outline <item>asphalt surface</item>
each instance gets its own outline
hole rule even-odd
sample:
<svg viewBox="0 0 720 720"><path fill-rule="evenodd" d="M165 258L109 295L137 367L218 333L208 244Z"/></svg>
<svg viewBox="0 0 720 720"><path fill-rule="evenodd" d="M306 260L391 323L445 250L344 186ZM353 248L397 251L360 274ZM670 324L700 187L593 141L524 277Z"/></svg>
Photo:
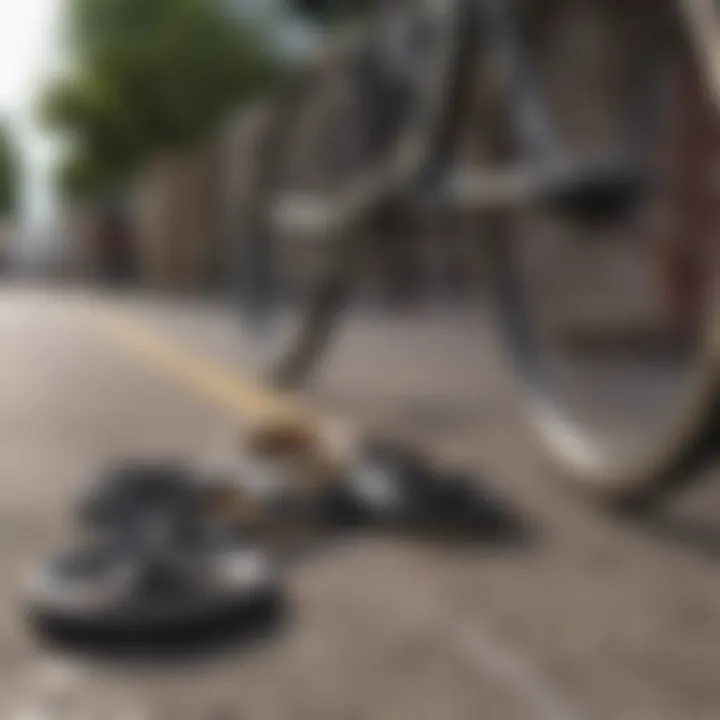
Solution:
<svg viewBox="0 0 720 720"><path fill-rule="evenodd" d="M116 656L89 651L70 653L43 645L27 631L17 597L22 575L72 534L70 511L73 499L111 460L127 457L181 457L192 461L230 446L254 390L241 374L246 364L246 345L230 314L211 304L10 288L0 292L0 570L0 718L207 719L497 718L708 719L720 717L720 486L704 482L663 512L652 527L633 525L599 512L555 482L523 440L517 409L509 403L508 382L487 320L439 313L352 320L308 398L320 410L421 439L443 459L465 465L512 509L508 533L461 546L419 538L362 537L317 548L287 571L292 606L285 621L254 638L228 636L220 646L172 656Z"/></svg>

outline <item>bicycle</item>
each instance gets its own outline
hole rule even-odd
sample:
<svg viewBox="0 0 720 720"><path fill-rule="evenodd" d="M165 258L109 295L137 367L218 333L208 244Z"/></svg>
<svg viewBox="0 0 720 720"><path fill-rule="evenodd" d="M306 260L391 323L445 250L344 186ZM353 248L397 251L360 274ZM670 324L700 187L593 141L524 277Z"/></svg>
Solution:
<svg viewBox="0 0 720 720"><path fill-rule="evenodd" d="M535 444L563 475L611 502L643 502L657 498L706 459L717 425L719 308L716 299L717 272L710 235L714 223L712 161L720 136L715 126L715 48L720 12L712 1L530 0L379 0L367 3L366 19L284 94L265 133L245 254L247 315L268 381L282 388L299 388L315 370L351 297L353 282L371 250L387 260L387 219L422 208L474 217L487 230L477 249L485 253L505 346ZM459 129L472 116L482 157L463 169L455 161ZM288 265L297 271L301 247L309 269L310 242L291 244L290 238L314 238L316 266L303 288L290 288ZM306 171L323 166L313 179ZM301 157L313 150L312 163Z"/></svg>

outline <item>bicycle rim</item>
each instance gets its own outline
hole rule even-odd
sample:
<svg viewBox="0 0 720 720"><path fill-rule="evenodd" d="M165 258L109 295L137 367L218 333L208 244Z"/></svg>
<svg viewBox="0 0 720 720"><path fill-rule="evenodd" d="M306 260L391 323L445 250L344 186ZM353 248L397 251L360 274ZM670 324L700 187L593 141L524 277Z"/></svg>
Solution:
<svg viewBox="0 0 720 720"><path fill-rule="evenodd" d="M550 120L566 151L577 156L618 157L631 151L635 162L642 162L648 181L642 201L631 216L603 224L584 224L546 213L530 212L499 224L491 248L502 321L527 421L542 450L567 477L615 501L650 497L701 458L714 425L717 366L718 272L711 240L719 222L709 181L709 159L720 146L714 112L700 66L681 30L681 20L667 4L560 0L546 6L543 14L519 25L525 49ZM514 147L505 137L505 154Z"/></svg>

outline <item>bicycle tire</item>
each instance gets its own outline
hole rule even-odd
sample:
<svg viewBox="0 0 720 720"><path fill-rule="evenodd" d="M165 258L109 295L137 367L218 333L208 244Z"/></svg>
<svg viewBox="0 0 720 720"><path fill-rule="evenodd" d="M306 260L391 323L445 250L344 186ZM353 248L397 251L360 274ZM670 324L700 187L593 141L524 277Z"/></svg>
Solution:
<svg viewBox="0 0 720 720"><path fill-rule="evenodd" d="M517 233L516 218L499 213L493 218L488 249L493 293L504 347L512 370L512 382L531 441L556 475L595 498L616 508L647 511L674 489L694 478L716 451L720 416L720 368L717 335L720 319L720 273L714 260L707 266L704 306L696 364L688 379L676 416L644 446L627 455L613 452L610 447L592 447L585 430L560 405L543 374L530 320L529 300L513 255ZM681 29L677 41L699 79L707 66L693 52L688 30L681 17L674 16L675 28ZM500 110L489 142L497 157L506 159L512 144L507 135L507 119ZM706 88L705 80L698 80L697 89Z"/></svg>

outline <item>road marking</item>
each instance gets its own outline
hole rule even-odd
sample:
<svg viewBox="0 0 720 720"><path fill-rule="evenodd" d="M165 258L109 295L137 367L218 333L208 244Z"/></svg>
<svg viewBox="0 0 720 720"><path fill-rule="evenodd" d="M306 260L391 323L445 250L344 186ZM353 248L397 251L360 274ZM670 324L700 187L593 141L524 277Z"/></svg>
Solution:
<svg viewBox="0 0 720 720"><path fill-rule="evenodd" d="M129 317L109 312L91 311L92 324L114 346L164 377L189 390L207 402L237 416L253 421L280 418L291 418L308 421L313 420L316 415L295 399L273 391L223 365L197 354L165 337L162 333Z"/></svg>

